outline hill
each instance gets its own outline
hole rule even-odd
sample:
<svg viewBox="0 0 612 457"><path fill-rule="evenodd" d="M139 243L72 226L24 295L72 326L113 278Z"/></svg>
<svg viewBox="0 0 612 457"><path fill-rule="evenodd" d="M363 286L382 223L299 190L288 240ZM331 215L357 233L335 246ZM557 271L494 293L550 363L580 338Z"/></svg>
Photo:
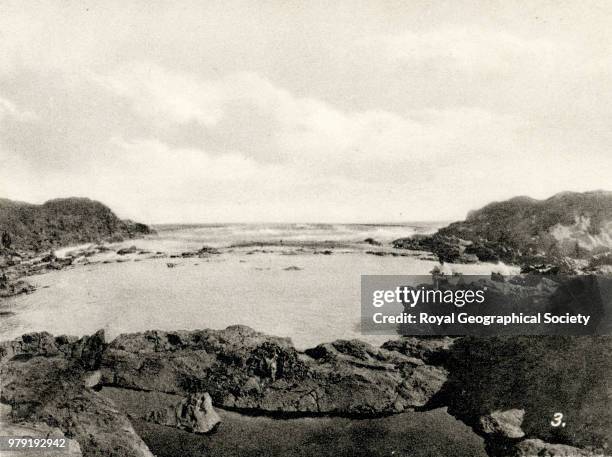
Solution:
<svg viewBox="0 0 612 457"><path fill-rule="evenodd" d="M562 192L542 201L526 197L516 197L505 201L491 203L480 209L470 212L464 221L453 223L441 229L433 235L394 240L394 246L400 248L427 250L435 253L444 261L454 262L487 261L502 261L521 264L539 262L549 262L563 258L596 262L609 257L612 247L612 192L595 191L586 193Z"/></svg>
<svg viewBox="0 0 612 457"><path fill-rule="evenodd" d="M120 219L106 206L99 202L84 198L65 198L51 200L39 205L31 204L4 199L0 199L0 234L5 248L38 252L44 250L67 245L108 240L118 240L151 233L150 228L146 225Z"/></svg>

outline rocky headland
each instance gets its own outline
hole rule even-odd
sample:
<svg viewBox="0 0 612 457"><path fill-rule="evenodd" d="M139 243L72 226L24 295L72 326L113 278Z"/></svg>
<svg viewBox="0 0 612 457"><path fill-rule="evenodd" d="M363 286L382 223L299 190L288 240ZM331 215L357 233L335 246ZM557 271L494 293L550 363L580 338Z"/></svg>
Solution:
<svg viewBox="0 0 612 457"><path fill-rule="evenodd" d="M544 200L538 200L527 197L516 197L506 201L491 203L480 209L470 212L465 220L453 223L430 235L422 235L398 239L393 242L394 247L412 250L433 252L441 262L468 263L481 261L492 262L501 261L522 266L525 272L539 272L553 274L583 271L588 272L612 272L612 192L596 191L580 193L563 192Z"/></svg>
<svg viewBox="0 0 612 457"><path fill-rule="evenodd" d="M85 198L65 198L50 200L40 205L36 205L4 199L0 199L0 232L2 236L4 248L19 251L39 252L63 246L76 245L84 243L127 239L151 233L151 229L146 225L127 220L120 220L105 204Z"/></svg>
<svg viewBox="0 0 612 457"><path fill-rule="evenodd" d="M146 225L128 220L121 220L106 206L99 202L84 198L67 198L50 200L40 205L36 205L4 199L0 199L0 298L31 292L34 288L21 278L28 275L65 268L108 249L102 243L135 238L154 233L152 229ZM60 258L54 254L54 250L64 246L78 245L85 243L98 244Z"/></svg>

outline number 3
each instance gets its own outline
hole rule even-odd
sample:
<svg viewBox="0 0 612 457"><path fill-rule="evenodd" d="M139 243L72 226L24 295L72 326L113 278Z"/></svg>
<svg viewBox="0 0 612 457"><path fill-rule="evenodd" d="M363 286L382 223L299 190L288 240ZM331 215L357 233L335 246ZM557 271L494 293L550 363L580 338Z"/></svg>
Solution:
<svg viewBox="0 0 612 457"><path fill-rule="evenodd" d="M554 427L558 427L562 425L563 414L558 412L554 414L553 419L550 423L550 425Z"/></svg>

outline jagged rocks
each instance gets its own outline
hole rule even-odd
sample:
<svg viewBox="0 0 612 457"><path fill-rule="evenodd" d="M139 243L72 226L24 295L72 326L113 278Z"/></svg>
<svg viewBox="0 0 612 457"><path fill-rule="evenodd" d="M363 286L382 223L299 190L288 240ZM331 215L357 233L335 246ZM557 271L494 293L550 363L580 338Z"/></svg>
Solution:
<svg viewBox="0 0 612 457"><path fill-rule="evenodd" d="M79 338L64 335L55 337L47 332L41 332L26 334L15 340L2 342L0 344L0 361L23 355L30 356L60 356L72 358L79 361L86 369L95 369L99 365L105 346L104 330L100 330L93 335Z"/></svg>
<svg viewBox="0 0 612 457"><path fill-rule="evenodd" d="M495 411L525 410L520 429L529 437L536 437L547 442L563 443L580 448L591 446L604 449L612 444L612 399L608 384L612 374L612 337L526 336L522 337L460 338L453 344L443 363L449 374L447 382L434 399L432 403L448 406L449 413L471 426L484 437L492 448L507 442L511 424L518 425L518 414L511 420L506 414L495 417ZM550 424L556 411L568 418L566 427L554 427ZM481 418L488 415L494 417L496 425L487 420L482 424ZM491 430L503 431L502 433L485 433Z"/></svg>
<svg viewBox="0 0 612 457"><path fill-rule="evenodd" d="M26 437L52 439L52 440L61 439L65 440L62 448L56 448L57 452L49 450L48 455L60 455L68 457L82 457L83 455L79 444L76 440L67 438L66 436L59 428L50 426L45 423L32 423L25 421L17 423L12 423L12 409L10 405L0 403L0 429L3 436L16 437ZM23 449L12 451L2 450L2 457L23 457L24 453ZM47 455L41 451L40 455Z"/></svg>
<svg viewBox="0 0 612 457"><path fill-rule="evenodd" d="M88 456L143 457L153 457L144 443L135 432L127 418L120 413L112 402L84 386L83 377L85 373L84 368L78 360L60 356L32 356L22 355L3 362L0 371L2 390L0 401L11 406L10 424L43 424L59 428L62 432L78 441L83 454Z"/></svg>
<svg viewBox="0 0 612 457"><path fill-rule="evenodd" d="M212 430L217 422L212 404L230 409L282 417L328 415L355 417L376 417L418 408L448 407L448 412L473 428L485 440L490 456L567 455L589 456L584 449L608 449L611 440L612 400L607 383L612 371L612 337L592 337L402 338L378 348L357 340L337 340L299 353L289 339L268 336L241 325L225 329L169 332L154 331L122 335L106 346L102 333L80 339L40 333L25 335L17 341L1 343L0 379L2 383L1 402L12 405L11 423L48 424L77 439L85 455L148 455L125 416L118 413L113 403L93 389L127 391L140 399L136 418L199 433ZM552 412L561 411L568 419L568 427L551 427ZM122 449L114 454L96 450Z"/></svg>
<svg viewBox="0 0 612 457"><path fill-rule="evenodd" d="M549 274L572 274L581 268L580 261L584 261L585 271L607 269L597 261L597 257L610 252L610 234L612 230L612 193L600 191L579 193L565 192L557 194L545 200L536 200L526 197L516 197L506 201L491 203L480 209L470 212L465 220L451 224L430 235L421 235L395 240L392 245L397 248L434 252L442 262L470 263L476 260L491 262L501 261L521 265L526 272ZM589 259L594 263L589 266Z"/></svg>
<svg viewBox="0 0 612 457"><path fill-rule="evenodd" d="M22 294L27 294L33 292L36 288L31 284L24 280L12 280L5 277L2 279L0 279L0 298L5 298L14 296Z"/></svg>
<svg viewBox="0 0 612 457"><path fill-rule="evenodd" d="M122 255L134 254L138 252L140 250L134 245L131 246L126 248L122 248L118 250L117 249L117 254L124 256Z"/></svg>
<svg viewBox="0 0 612 457"><path fill-rule="evenodd" d="M418 358L427 363L438 365L443 361L445 355L448 351L456 338L449 337L445 336L441 337L434 336L412 337L407 336L396 340L391 340L384 343L381 348L392 351L396 351L409 356Z"/></svg>
<svg viewBox="0 0 612 457"><path fill-rule="evenodd" d="M515 439L524 437L526 435L521 428L525 413L525 411L521 409L512 409L504 411L495 411L480 418L480 428L483 433L497 435L503 437Z"/></svg>
<svg viewBox="0 0 612 457"><path fill-rule="evenodd" d="M85 336L74 343L71 348L70 356L80 361L84 365L86 369L91 370L95 369L99 366L105 346L105 338L103 330L99 330L94 334L90 336Z"/></svg>
<svg viewBox="0 0 612 457"><path fill-rule="evenodd" d="M446 380L444 369L426 365L420 360L399 353L377 348L357 341L341 341L317 347L300 355L288 339L267 336L241 326L234 326L222 331L208 330L189 332L148 332L121 336L111 343L102 360L102 368L106 384L127 388L182 394L197 392L209 392L217 404L227 407L282 413L303 413L353 415L375 415L399 412L405 409L424 405Z"/></svg>
<svg viewBox="0 0 612 457"><path fill-rule="evenodd" d="M512 448L510 452L504 457L606 457L606 455L598 451L591 451L561 444L555 444L547 443L539 439L529 439L521 442Z"/></svg>
<svg viewBox="0 0 612 457"><path fill-rule="evenodd" d="M220 250L216 248L208 246L203 246L202 248L196 251L189 251L181 253L180 257L185 258L199 257L200 258L207 258L213 255L217 255L222 254Z"/></svg>
<svg viewBox="0 0 612 457"><path fill-rule="evenodd" d="M168 407L160 409L155 409L145 416L145 420L162 425L173 427L195 433L208 433L215 430L222 420L213 408L212 399L208 393L202 393L200 394L193 394Z"/></svg>

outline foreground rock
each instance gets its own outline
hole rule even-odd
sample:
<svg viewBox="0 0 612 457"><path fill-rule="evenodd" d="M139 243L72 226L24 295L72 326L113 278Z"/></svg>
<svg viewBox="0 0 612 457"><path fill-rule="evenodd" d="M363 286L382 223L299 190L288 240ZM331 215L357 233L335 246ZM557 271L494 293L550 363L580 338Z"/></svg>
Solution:
<svg viewBox="0 0 612 457"><path fill-rule="evenodd" d="M111 401L85 386L84 379L88 369L96 358L87 348L93 348L89 341L54 338L47 334L24 335L23 339L2 346L3 357L0 366L1 391L0 402L11 407L7 415L11 427L31 428L35 431L43 431L47 427L58 429L66 436L76 440L83 454L88 456L153 457L147 447L133 429L127 418L121 414Z"/></svg>
<svg viewBox="0 0 612 457"><path fill-rule="evenodd" d="M517 438L521 438L525 436L525 434L521 428L525 413L525 411L521 409L512 409L504 411L495 411L480 418L480 428L484 433L512 439Z"/></svg>
<svg viewBox="0 0 612 457"><path fill-rule="evenodd" d="M597 451L591 451L561 444L551 444L538 439L529 439L521 442L509 450L507 457L600 457L605 456Z"/></svg>
<svg viewBox="0 0 612 457"><path fill-rule="evenodd" d="M288 339L264 335L244 326L233 326L226 329L170 332L153 331L121 335L107 346L101 333L79 339L38 333L0 344L1 403L11 406L10 425L28 427L54 427L78 443L84 455L146 456L151 455L127 418L108 397L102 397L98 390L114 391L112 398L137 398L132 406L120 410L133 411L133 419L195 433L211 433L220 421L212 405L276 418L318 415L374 418L417 408L421 411L444 408L484 438L488 454L497 457L539 455L550 456L583 456L606 455L612 441L612 393L607 385L612 376L612 337L503 337L489 338L407 337L385 343L380 349L359 341L337 340L299 353ZM551 427L554 412L561 412L566 419L567 427Z"/></svg>
<svg viewBox="0 0 612 457"><path fill-rule="evenodd" d="M449 371L448 380L432 401L431 405L446 405L450 413L470 426L486 439L489 455L507 455L523 436L537 438L548 443L560 443L601 455L608 455L612 439L612 392L609 387L609 381L612 377L612 337L583 337L552 336L548 337L502 337L480 338L465 337L457 339L448 351L442 365ZM553 414L562 412L566 426L552 427ZM532 455L561 455L544 451Z"/></svg>
<svg viewBox="0 0 612 457"><path fill-rule="evenodd" d="M316 347L301 355L287 339L267 336L243 326L234 326L221 331L207 330L188 332L167 332L155 331L138 334L122 335L112 342L102 358L102 371L105 385L186 395L197 392L209 392L216 404L229 408L252 410L271 413L300 413L369 416L400 412L406 409L423 406L439 390L446 378L444 369L427 365L421 360L398 353L377 348L358 341L341 341Z"/></svg>

